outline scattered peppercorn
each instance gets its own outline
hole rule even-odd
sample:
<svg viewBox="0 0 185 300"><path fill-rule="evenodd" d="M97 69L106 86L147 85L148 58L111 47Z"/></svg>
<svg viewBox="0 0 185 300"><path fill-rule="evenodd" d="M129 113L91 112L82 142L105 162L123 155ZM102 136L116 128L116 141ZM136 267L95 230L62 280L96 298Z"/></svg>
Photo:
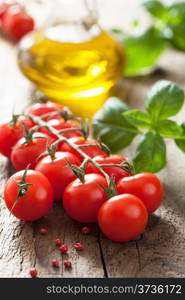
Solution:
<svg viewBox="0 0 185 300"><path fill-rule="evenodd" d="M74 244L74 249L75 247L76 251L80 251L84 250L84 246L79 242L78 242Z"/></svg>
<svg viewBox="0 0 185 300"><path fill-rule="evenodd" d="M46 235L48 232L49 231L45 228L41 228L40 231L40 232L42 235Z"/></svg>
<svg viewBox="0 0 185 300"><path fill-rule="evenodd" d="M59 261L57 259L53 259L51 262L52 266L56 268L59 268Z"/></svg>
<svg viewBox="0 0 185 300"><path fill-rule="evenodd" d="M71 268L72 267L72 263L69 261L64 261L64 264L65 268Z"/></svg>
<svg viewBox="0 0 185 300"><path fill-rule="evenodd" d="M31 268L33 269L30 269L29 273L33 279L34 278L37 277L38 273L37 269L35 268Z"/></svg>
<svg viewBox="0 0 185 300"><path fill-rule="evenodd" d="M54 239L56 240L54 241L56 245L57 246L61 246L62 244L62 240L60 238L56 238L58 239Z"/></svg>
<svg viewBox="0 0 185 300"><path fill-rule="evenodd" d="M87 226L85 226L81 228L81 232L84 234L89 234L91 232L91 228Z"/></svg>
<svg viewBox="0 0 185 300"><path fill-rule="evenodd" d="M68 250L68 246L64 244L60 246L59 249L62 254L68 253L67 252Z"/></svg>

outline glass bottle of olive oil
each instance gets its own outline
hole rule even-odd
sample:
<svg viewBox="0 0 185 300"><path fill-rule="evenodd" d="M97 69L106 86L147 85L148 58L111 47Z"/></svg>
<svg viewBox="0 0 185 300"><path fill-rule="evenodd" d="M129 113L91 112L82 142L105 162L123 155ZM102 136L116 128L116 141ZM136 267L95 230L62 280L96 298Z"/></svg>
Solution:
<svg viewBox="0 0 185 300"><path fill-rule="evenodd" d="M54 21L46 27L36 31L28 35L21 41L19 55L18 54L19 65L22 71L29 79L35 83L36 87L54 101L68 106L75 113L83 117L91 118L94 113L100 108L105 100L108 96L110 89L122 75L125 58L123 54L123 50L116 40L99 26L97 22L96 12L93 5L94 1L76 0L69 0L67 11L63 9L67 1L61 0L57 1L61 4L61 11L63 12L58 19L54 16ZM69 4L71 4L72 12Z"/></svg>

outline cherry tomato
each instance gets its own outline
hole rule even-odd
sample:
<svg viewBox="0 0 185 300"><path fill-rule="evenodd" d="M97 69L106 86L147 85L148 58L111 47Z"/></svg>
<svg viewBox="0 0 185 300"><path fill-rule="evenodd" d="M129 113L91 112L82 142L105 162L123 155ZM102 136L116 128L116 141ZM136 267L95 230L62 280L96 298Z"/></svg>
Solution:
<svg viewBox="0 0 185 300"><path fill-rule="evenodd" d="M13 148L11 155L11 160L13 165L16 170L20 170L25 169L29 164L29 167L33 169L37 162L37 160L40 154L46 151L48 145L52 143L53 142L52 138L51 138L40 133L34 133L33 136L32 140L30 142L26 142L26 141L25 137L21 138L18 142Z"/></svg>
<svg viewBox="0 0 185 300"><path fill-rule="evenodd" d="M22 127L20 123L16 122L15 126L11 126L10 124L1 124L0 127L0 153L7 157L10 157L13 146L15 145L22 136Z"/></svg>
<svg viewBox="0 0 185 300"><path fill-rule="evenodd" d="M47 125L52 127L58 130L68 129L73 128L80 128L80 124L77 121L73 120L68 120L65 122L63 118L59 118L61 119L53 119L48 121L47 124ZM78 136L82 136L82 133L79 131L70 131L68 132L63 132L62 135L67 138L77 137ZM40 131L54 138L56 138L56 136L54 135L45 128L44 127L40 129Z"/></svg>
<svg viewBox="0 0 185 300"><path fill-rule="evenodd" d="M68 165L67 161L68 161L77 166L79 166L80 162L76 156L70 153L66 152L56 152L55 154L55 158L53 159L48 155L45 157L40 159L35 168L35 170L42 172L48 179L50 182L53 188L54 192L54 198L57 200L61 200L63 193L64 190L67 185L76 178L76 177L71 169Z"/></svg>
<svg viewBox="0 0 185 300"><path fill-rule="evenodd" d="M65 121L62 117L56 119L52 119L48 121L46 121L46 122L49 127L52 127L58 130L60 130L62 126ZM55 139L55 140L57 139L56 135L52 134L47 128L43 127L42 127L38 129L38 132L41 132L48 136L49 136Z"/></svg>
<svg viewBox="0 0 185 300"><path fill-rule="evenodd" d="M40 117L46 114L54 112L61 111L63 110L63 106L60 105L49 101L45 103L35 103L28 107L26 111L27 114L32 114L32 115ZM58 115L48 117L43 120L48 121L52 119L61 119L61 117L58 113Z"/></svg>
<svg viewBox="0 0 185 300"><path fill-rule="evenodd" d="M106 155L105 151L104 151L98 146L88 146L86 147L81 147L80 149L90 157L92 158L96 156L102 155ZM98 144L98 141L94 139L86 139L86 141L84 137L75 137L70 139L71 142L77 145L97 144ZM75 150L67 144L66 143L62 143L61 148L60 150L63 151L70 152L74 154L82 161L84 160L83 156L80 154Z"/></svg>
<svg viewBox="0 0 185 300"><path fill-rule="evenodd" d="M92 223L97 221L98 210L103 203L107 201L108 197L101 185L107 187L107 183L105 178L98 174L86 174L83 183L78 179L70 183L66 188L63 195L63 201L64 207L68 215L72 218L82 223Z"/></svg>
<svg viewBox="0 0 185 300"><path fill-rule="evenodd" d="M37 171L29 170L28 169L25 182L31 184L27 187L27 191L17 200L18 195L19 191L17 182L23 180L23 175L25 171L21 171L16 173L10 177L5 186L4 195L5 202L8 208L12 213L13 215L22 220L29 221L33 221L39 219L45 215L52 206L53 202L53 191L51 185L48 180L44 175Z"/></svg>
<svg viewBox="0 0 185 300"><path fill-rule="evenodd" d="M13 4L8 6L3 15L2 26L3 31L10 37L15 40L19 40L21 38L26 34L34 29L34 21L32 17L27 14L23 8L18 4Z"/></svg>
<svg viewBox="0 0 185 300"><path fill-rule="evenodd" d="M25 128L23 124L25 124L28 129L32 128L35 124L31 121L32 120L27 117L23 115L19 117L17 121L22 127L23 133L25 130Z"/></svg>
<svg viewBox="0 0 185 300"><path fill-rule="evenodd" d="M137 197L133 195L127 194L115 196L111 198L102 205L99 211L98 216L98 221L100 228L105 235L110 239L114 241L121 242L125 242L135 238L140 234L144 232L146 225L147 225L148 215L146 208L142 201Z"/></svg>
<svg viewBox="0 0 185 300"><path fill-rule="evenodd" d="M155 211L160 205L162 201L163 195L163 188L161 183L157 176L151 173L141 173L134 176L128 177L126 177L120 180L117 185L117 189L119 194L128 193L132 194L140 198L144 203L148 211L148 213L151 213Z"/></svg>
<svg viewBox="0 0 185 300"><path fill-rule="evenodd" d="M79 123L75 120L68 120L62 124L61 127L62 128L56 126L55 128L59 130L66 129L74 128L78 128L80 129L81 127ZM67 132L63 132L62 135L67 138L69 139L75 137L81 137L82 135L81 131L69 131Z"/></svg>
<svg viewBox="0 0 185 300"><path fill-rule="evenodd" d="M0 3L0 18L2 18L3 17L4 13L6 10L8 6L6 3L2 3L1 5Z"/></svg>
<svg viewBox="0 0 185 300"><path fill-rule="evenodd" d="M6 9L7 11L8 6L9 5L5 3L1 3L3 4L0 4L0 29L2 26L2 22Z"/></svg>
<svg viewBox="0 0 185 300"><path fill-rule="evenodd" d="M112 154L108 155L103 155L95 157L93 159L96 163L101 164L121 164L121 162L127 161L125 157L123 155L119 154ZM103 167L103 170L117 182L119 180L124 177L130 176L130 174L121 168L119 167L115 167L109 166L111 167ZM86 173L96 173L101 174L101 173L95 166L90 163L89 162L86 168Z"/></svg>

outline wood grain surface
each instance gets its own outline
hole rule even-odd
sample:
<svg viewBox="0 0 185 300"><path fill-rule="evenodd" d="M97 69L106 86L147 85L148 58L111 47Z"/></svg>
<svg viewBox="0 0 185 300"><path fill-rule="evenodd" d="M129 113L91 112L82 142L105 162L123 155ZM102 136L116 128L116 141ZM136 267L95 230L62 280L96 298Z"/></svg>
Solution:
<svg viewBox="0 0 185 300"><path fill-rule="evenodd" d="M150 219L148 227L141 240L124 243L113 243L101 234L95 224L92 228L92 234L85 236L80 233L80 225L68 218L59 203L55 205L52 211L44 218L34 223L26 223L18 220L11 215L5 206L3 198L3 185L13 171L10 164L6 158L0 155L0 277L28 277L28 270L35 266L39 269L39 277L185 277L185 183L185 155L178 150L172 141L167 141L168 147L168 166L158 174L164 185L165 193L163 205ZM13 110L17 113L22 111L31 100L33 87L29 81L22 76L16 64L16 55L17 47L0 37L0 122L8 121ZM131 107L143 108L143 98L146 92L155 81L162 78L172 80L185 87L185 54L174 50L168 50L159 60L160 71L148 76L130 79L124 79L117 93L121 96L123 90ZM105 1L99 0L101 21L106 27L115 26L127 27L130 20L138 10L140 0L120 1L109 0ZM62 257L52 241L59 236L70 246L69 255ZM77 241L81 241L85 248L84 252L77 254L72 245ZM62 263L68 256L73 264L72 270L66 270L62 267ZM54 258L59 258L61 265L60 269L52 269L50 261ZM48 228L48 235L44 236L40 235L39 230L42 226ZM180 122L184 120L185 108L175 119ZM124 152L131 157L135 144ZM138 13L147 23L147 17L140 8Z"/></svg>

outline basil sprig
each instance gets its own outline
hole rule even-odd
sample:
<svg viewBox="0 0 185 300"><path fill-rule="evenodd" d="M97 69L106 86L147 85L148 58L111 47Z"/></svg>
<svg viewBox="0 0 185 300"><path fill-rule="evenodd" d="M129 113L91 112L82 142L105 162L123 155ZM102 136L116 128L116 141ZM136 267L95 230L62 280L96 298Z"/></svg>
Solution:
<svg viewBox="0 0 185 300"><path fill-rule="evenodd" d="M185 2L182 1L176 2L169 4L167 3L165 4L158 0L148 0L144 1L143 5L148 12L158 21L158 28L161 29L161 34L170 42L176 47L180 49L181 50L185 51Z"/></svg>
<svg viewBox="0 0 185 300"><path fill-rule="evenodd" d="M140 29L139 22L135 28L133 27L132 33L130 34L120 29L114 28L110 31L120 40L127 55L127 60L126 67L124 70L124 75L128 76L132 76L143 75L150 72L154 69L159 58L165 49L171 45L185 52L185 2L180 1L169 4L164 4L164 2L157 0L146 0L143 2L143 6L152 17L152 21L149 27L145 29Z"/></svg>
<svg viewBox="0 0 185 300"><path fill-rule="evenodd" d="M136 152L133 157L133 162L136 172L148 171L149 172L157 172L164 168L166 161L166 147L165 138L169 138L173 139L178 147L185 153L185 122L181 126L174 121L168 118L175 116L181 109L184 103L184 90L176 84L170 81L165 80L161 80L154 84L146 96L145 103L145 112L140 110L134 109L133 110L121 99L113 97L108 99L102 109L95 114L93 121L94 133L96 137L100 137L103 142L109 147L112 152L117 152L127 147L137 135L141 135L141 139L137 147Z"/></svg>

